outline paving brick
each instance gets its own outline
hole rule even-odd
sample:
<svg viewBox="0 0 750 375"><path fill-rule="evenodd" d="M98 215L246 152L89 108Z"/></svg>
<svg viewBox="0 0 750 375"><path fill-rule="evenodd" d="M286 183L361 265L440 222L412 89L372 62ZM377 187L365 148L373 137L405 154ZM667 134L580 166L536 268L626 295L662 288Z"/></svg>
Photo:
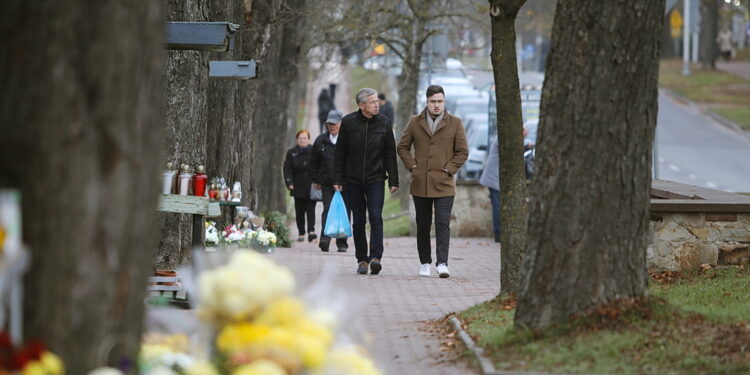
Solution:
<svg viewBox="0 0 750 375"><path fill-rule="evenodd" d="M327 267L334 276L334 284L356 301L354 311L359 307L358 319L351 317L342 317L342 321L355 321L349 326L359 330L369 330L371 337L370 348L380 368L387 374L433 375L468 374L476 373L462 364L439 359L441 339L434 334L427 331L424 321L438 319L449 313L460 311L496 296L499 290L499 245L487 239L455 238L451 240L449 263L451 278L438 279L433 265L431 278L418 277L419 264L415 238L386 238L382 272L378 275L357 275L353 243L347 253L321 252L315 243L295 243L291 249L278 249L276 253L271 255L276 261L289 267L296 275L301 291L320 277Z"/></svg>

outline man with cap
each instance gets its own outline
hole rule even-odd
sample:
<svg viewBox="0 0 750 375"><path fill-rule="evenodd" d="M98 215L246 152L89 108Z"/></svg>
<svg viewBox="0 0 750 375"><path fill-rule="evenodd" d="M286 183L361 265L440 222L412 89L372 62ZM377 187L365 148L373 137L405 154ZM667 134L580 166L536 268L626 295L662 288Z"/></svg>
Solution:
<svg viewBox="0 0 750 375"><path fill-rule="evenodd" d="M315 141L312 148L311 163L311 174L313 183L315 187L322 190L324 208L321 219L322 225L322 229L319 244L321 251L327 252L329 249L331 238L322 234L325 230L326 220L329 208L335 191L333 187L333 172L335 156L335 149L343 116L342 112L334 109L329 112L325 121L326 131L318 136ZM336 239L337 250L340 252L346 252L348 248L347 238ZM347 209L347 213L351 218L351 212L348 204L345 199Z"/></svg>

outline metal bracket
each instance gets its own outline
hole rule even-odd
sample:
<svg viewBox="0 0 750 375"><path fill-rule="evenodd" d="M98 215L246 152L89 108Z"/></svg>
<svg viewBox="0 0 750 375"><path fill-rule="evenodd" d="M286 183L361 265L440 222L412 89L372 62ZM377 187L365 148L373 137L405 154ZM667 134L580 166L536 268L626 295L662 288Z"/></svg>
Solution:
<svg viewBox="0 0 750 375"><path fill-rule="evenodd" d="M227 22L167 22L166 27L166 49L173 50L196 50L222 52L229 51L234 49L234 37L240 25Z"/></svg>
<svg viewBox="0 0 750 375"><path fill-rule="evenodd" d="M247 61L209 61L209 79L222 79L245 80L257 77L257 64L255 60L251 60Z"/></svg>

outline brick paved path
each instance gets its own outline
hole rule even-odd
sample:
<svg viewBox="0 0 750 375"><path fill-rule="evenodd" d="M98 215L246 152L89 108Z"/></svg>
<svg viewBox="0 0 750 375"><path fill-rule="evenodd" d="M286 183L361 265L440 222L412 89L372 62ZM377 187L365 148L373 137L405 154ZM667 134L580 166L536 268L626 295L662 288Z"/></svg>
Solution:
<svg viewBox="0 0 750 375"><path fill-rule="evenodd" d="M357 275L353 244L350 238L350 250L345 253L323 253L317 247L317 243L296 243L292 249L279 249L272 257L278 262L291 268L297 277L301 289L315 281L326 267L336 276L336 284L348 291L359 301L361 321L355 323L372 333L371 350L380 368L388 375L426 375L471 374L476 373L462 364L440 357L440 337L428 331L424 321L440 318L451 312L457 312L494 297L499 292L499 246L487 239L452 238L449 261L450 279L440 279L433 273L431 278L417 277L419 266L415 238L386 238L385 243L383 269L379 275Z"/></svg>

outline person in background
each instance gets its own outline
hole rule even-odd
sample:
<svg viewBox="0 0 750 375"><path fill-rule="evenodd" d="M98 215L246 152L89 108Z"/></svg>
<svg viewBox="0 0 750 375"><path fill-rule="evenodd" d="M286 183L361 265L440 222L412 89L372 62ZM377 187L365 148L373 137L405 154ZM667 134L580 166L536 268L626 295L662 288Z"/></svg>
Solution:
<svg viewBox="0 0 750 375"><path fill-rule="evenodd" d="M732 56L732 34L730 30L724 27L719 33L717 37L717 42L719 46L720 55L723 57L724 61L729 61Z"/></svg>
<svg viewBox="0 0 750 375"><path fill-rule="evenodd" d="M369 265L371 275L379 274L382 268L383 242L383 221L382 214L384 202L384 183L387 177L391 194L395 193L399 186L394 137L391 120L380 113L377 92L370 88L363 88L356 94L356 100L359 110L343 117L335 152L334 181L334 189L340 191L346 185L347 200L352 211L353 219L352 228L355 246L355 253L358 264L357 274L367 274ZM370 241L368 246L365 226L368 219L370 224Z"/></svg>
<svg viewBox="0 0 750 375"><path fill-rule="evenodd" d="M330 111L335 109L334 98L335 93L331 93L328 89L322 89L318 97L318 116L320 128L320 133L325 132L325 121ZM335 89L335 85L331 85L331 89Z"/></svg>
<svg viewBox="0 0 750 375"><path fill-rule="evenodd" d="M448 262L450 235L450 218L456 191L454 175L467 160L469 151L463 124L460 118L452 115L445 110L445 92L441 86L433 85L426 89L427 107L419 114L412 116L404 131L397 148L400 157L406 169L410 171L412 176L410 190L416 211L417 241L418 252L421 265L419 275L429 277L432 260L431 251L430 234L433 218L433 206L435 211L434 217L436 238L436 269L440 278L449 278ZM413 144L414 154L410 153Z"/></svg>
<svg viewBox="0 0 750 375"><path fill-rule="evenodd" d="M283 168L284 179L291 196L294 197L296 218L296 222L298 230L298 242L304 241L305 233L308 233L308 240L311 242L317 238L315 231L315 208L316 202L311 199L310 194L310 189L312 184L310 173L310 159L311 155L310 134L307 130L300 130L296 135L296 141L297 145L291 148L287 152ZM307 228L304 227L307 219Z"/></svg>
<svg viewBox="0 0 750 375"><path fill-rule="evenodd" d="M312 181L317 189L322 189L323 203L324 207L321 219L322 227L319 245L321 251L328 252L330 244L331 238L324 234L328 212L335 191L333 187L333 175L336 145L338 142L339 133L343 114L337 110L330 111L326 120L326 124L327 132L320 134L316 139L312 147L311 164L311 171ZM338 252L346 252L348 248L347 238L337 238L336 243ZM345 198L345 204L347 208L347 215L351 217L351 211Z"/></svg>
<svg viewBox="0 0 750 375"><path fill-rule="evenodd" d="M387 101L386 98L385 94L379 92L378 96L380 111L381 113L387 117L393 122L395 121L394 109L390 101Z"/></svg>
<svg viewBox="0 0 750 375"><path fill-rule="evenodd" d="M480 184L488 188L490 201L492 206L492 220L494 239L495 242L500 242L500 202L499 198L500 188L499 175L500 165L498 143L498 139L493 139L489 149L488 157L479 180Z"/></svg>
<svg viewBox="0 0 750 375"><path fill-rule="evenodd" d="M494 241L499 243L501 239L500 210L500 183L499 178L500 164L498 138L492 140L489 150L488 157L486 161L479 181L481 185L487 187L489 191L489 196L492 207L492 218ZM534 147L533 143L524 143L524 152ZM528 133L528 129L524 126L523 131L523 136L526 137ZM528 164L526 167L526 179L530 178L529 173ZM523 162L528 163L528 159Z"/></svg>

